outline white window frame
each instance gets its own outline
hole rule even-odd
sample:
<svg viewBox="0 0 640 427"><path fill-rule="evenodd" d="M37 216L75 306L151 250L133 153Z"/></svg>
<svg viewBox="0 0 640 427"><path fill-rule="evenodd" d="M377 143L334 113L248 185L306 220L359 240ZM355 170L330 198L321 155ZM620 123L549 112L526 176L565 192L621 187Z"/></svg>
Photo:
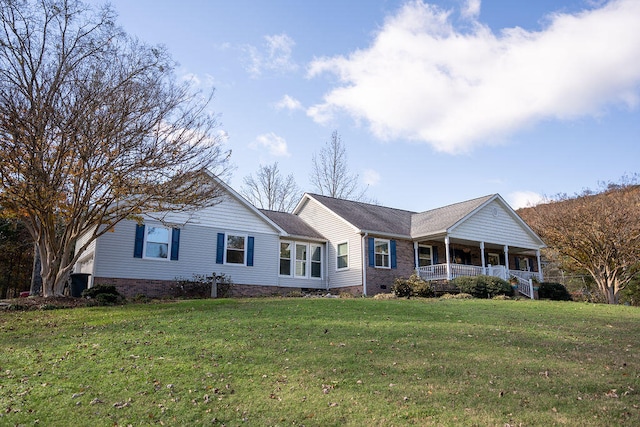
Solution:
<svg viewBox="0 0 640 427"><path fill-rule="evenodd" d="M278 248L279 254L279 263L278 268L279 276L285 277L289 277L293 276L292 272L292 268L295 264L295 259L293 259L291 255L294 254L295 246L294 242L290 241L280 241ZM283 259L287 259L281 257L282 245L286 244L290 245L289 252L289 270L288 274L281 274L281 263Z"/></svg>
<svg viewBox="0 0 640 427"><path fill-rule="evenodd" d="M374 238L374 267L382 269L390 269L391 265L390 240L386 239L382 239ZM386 253L377 251L378 243L382 243L386 244L387 251ZM378 265L378 257L379 253L381 255L383 260L386 259L388 265Z"/></svg>
<svg viewBox="0 0 640 427"><path fill-rule="evenodd" d="M143 259L153 260L160 261L169 261L171 257L172 234L172 230L167 227L150 225L146 224L144 228L143 253ZM151 229L163 229L167 231L167 252L166 257L156 257L147 255L147 250L148 236ZM165 243L163 242L158 242L152 241L152 243Z"/></svg>
<svg viewBox="0 0 640 427"><path fill-rule="evenodd" d="M336 271L341 271L348 270L349 268L349 242L347 241L343 241L345 242L341 242L337 243L336 248ZM346 266L344 267L340 267L339 264L339 260L342 256L346 258ZM346 245L346 252L344 255L340 255L339 250L340 246L343 246L341 245Z"/></svg>
<svg viewBox="0 0 640 427"><path fill-rule="evenodd" d="M310 268L309 269L309 278L313 280L321 280L323 277L323 246L318 244L310 244L308 253L309 263ZM320 276L318 277L313 276L313 267L314 263L316 264L320 264ZM312 257L313 253L316 248L319 250L320 257L320 261L314 261Z"/></svg>
<svg viewBox="0 0 640 427"><path fill-rule="evenodd" d="M519 265L520 271L525 271L529 272L532 271L531 266L532 268L530 260L528 257L519 257ZM525 265L523 269L523 261Z"/></svg>
<svg viewBox="0 0 640 427"><path fill-rule="evenodd" d="M434 265L433 258L433 246L431 245L422 244L418 244L418 255L417 253L418 259L418 266L421 267L420 260L421 260L420 255L420 249L421 247L425 248L429 248L430 253L429 254L429 262L428 266Z"/></svg>
<svg viewBox="0 0 640 427"><path fill-rule="evenodd" d="M293 266L294 273L294 277L299 278L307 278L309 274L308 266L309 250L309 245L306 243L295 242L294 247L294 268ZM298 247L305 247L305 255L304 259L298 259ZM298 264L299 262L303 263L304 267L304 274L299 276L298 271Z"/></svg>
<svg viewBox="0 0 640 427"><path fill-rule="evenodd" d="M229 233L225 233L224 254L224 264L232 266L246 266L247 260L247 254L248 250L247 246L248 240L248 235L244 234ZM228 247L229 237L239 237L243 238L243 263L228 262L228 250L237 251L239 250Z"/></svg>

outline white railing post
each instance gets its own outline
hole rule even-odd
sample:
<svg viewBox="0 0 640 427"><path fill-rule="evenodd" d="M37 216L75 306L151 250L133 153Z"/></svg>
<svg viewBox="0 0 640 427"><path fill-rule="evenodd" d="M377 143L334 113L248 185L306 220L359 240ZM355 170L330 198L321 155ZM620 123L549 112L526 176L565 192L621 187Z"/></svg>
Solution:
<svg viewBox="0 0 640 427"><path fill-rule="evenodd" d="M447 280L451 280L451 273L450 252L450 243L449 236L445 236L445 244L446 260Z"/></svg>
<svg viewBox="0 0 640 427"><path fill-rule="evenodd" d="M530 277L528 281L529 283L529 290L530 294L529 294L531 299L534 299L533 281Z"/></svg>

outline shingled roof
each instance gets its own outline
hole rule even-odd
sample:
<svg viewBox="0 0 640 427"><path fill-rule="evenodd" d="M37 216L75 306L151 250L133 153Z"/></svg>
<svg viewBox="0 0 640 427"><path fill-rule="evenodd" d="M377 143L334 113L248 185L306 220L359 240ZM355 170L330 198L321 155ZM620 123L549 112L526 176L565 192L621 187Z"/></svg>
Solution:
<svg viewBox="0 0 640 427"><path fill-rule="evenodd" d="M413 215L411 227L411 236L415 238L430 235L444 233L461 220L481 206L496 196L495 194L486 196L466 201L427 211Z"/></svg>
<svg viewBox="0 0 640 427"><path fill-rule="evenodd" d="M309 196L316 200L360 230L374 233L400 235L409 237L411 228L411 217L414 212L371 204L335 198L314 194L309 194Z"/></svg>
<svg viewBox="0 0 640 427"><path fill-rule="evenodd" d="M260 209L260 211L272 221L282 228L287 234L293 237L309 238L319 240L326 240L326 238L319 233L300 218L297 216L290 213Z"/></svg>
<svg viewBox="0 0 640 427"><path fill-rule="evenodd" d="M308 196L316 200L360 230L371 233L378 233L384 235L392 235L405 236L409 238L422 237L446 232L450 228L497 195L490 195L419 213L415 212L348 200L339 199L315 194L308 194Z"/></svg>

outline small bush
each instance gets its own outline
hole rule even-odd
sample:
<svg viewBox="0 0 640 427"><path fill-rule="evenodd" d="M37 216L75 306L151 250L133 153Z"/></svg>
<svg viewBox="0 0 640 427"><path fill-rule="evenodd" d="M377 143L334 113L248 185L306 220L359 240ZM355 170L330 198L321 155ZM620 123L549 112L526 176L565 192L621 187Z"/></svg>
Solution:
<svg viewBox="0 0 640 427"><path fill-rule="evenodd" d="M394 283L392 290L393 294L402 298L409 298L413 296L418 297L434 297L434 291L431 285L414 273L408 279L402 278L397 278Z"/></svg>
<svg viewBox="0 0 640 427"><path fill-rule="evenodd" d="M191 279L186 279L180 278L176 279L177 286L174 287L173 292L174 296L180 298L209 298L211 295L211 289L215 280L217 291L217 298L227 298L231 296L233 285L232 279L224 274L217 275L214 271L213 275L194 274Z"/></svg>
<svg viewBox="0 0 640 427"><path fill-rule="evenodd" d="M497 277L481 275L479 276L470 277L468 276L455 278L450 282L454 285L463 293L467 293L477 298L491 298L500 295L504 295L511 296L513 293L512 287L508 282Z"/></svg>
<svg viewBox="0 0 640 427"><path fill-rule="evenodd" d="M441 296L440 299L446 300L455 299L473 299L474 297L470 294L460 292L462 293L454 294L446 293Z"/></svg>
<svg viewBox="0 0 640 427"><path fill-rule="evenodd" d="M115 305L124 302L124 297L116 290L115 286L111 285L102 285L100 284L93 287L83 290L82 295L83 297L88 298L95 300L98 305Z"/></svg>
<svg viewBox="0 0 640 427"><path fill-rule="evenodd" d="M571 294L567 290L564 285L558 283L548 282L540 283L539 288L538 295L540 299L548 299L558 301L571 301L572 299Z"/></svg>
<svg viewBox="0 0 640 427"><path fill-rule="evenodd" d="M305 295L302 291L298 290L292 290L286 294L286 297L293 298L301 298L305 296Z"/></svg>
<svg viewBox="0 0 640 427"><path fill-rule="evenodd" d="M381 293L374 295L373 299L380 300L384 300L397 299L398 297L393 293Z"/></svg>

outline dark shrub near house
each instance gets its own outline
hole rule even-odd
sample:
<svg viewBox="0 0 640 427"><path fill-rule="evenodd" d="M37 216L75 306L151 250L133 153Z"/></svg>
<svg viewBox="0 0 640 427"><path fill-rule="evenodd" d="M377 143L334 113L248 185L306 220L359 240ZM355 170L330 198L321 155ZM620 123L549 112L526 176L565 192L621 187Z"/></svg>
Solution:
<svg viewBox="0 0 640 427"><path fill-rule="evenodd" d="M567 290L565 286L559 283L548 282L540 283L539 288L538 295L540 299L547 299L559 301L571 301L572 299L571 295Z"/></svg>
<svg viewBox="0 0 640 427"><path fill-rule="evenodd" d="M497 277L479 275L481 276L465 277L459 277L452 280L451 284L455 285L461 292L470 294L477 298L492 298L499 295L511 296L513 292L511 285L506 281Z"/></svg>
<svg viewBox="0 0 640 427"><path fill-rule="evenodd" d="M398 297L403 297L410 298L411 296L428 298L434 296L434 291L430 283L413 274L408 278L398 278L396 279L392 288L392 292Z"/></svg>
<svg viewBox="0 0 640 427"><path fill-rule="evenodd" d="M96 285L96 286L86 289L82 292L82 296L86 298L90 298L95 300L99 305L113 305L118 304L124 302L124 297L116 290L115 286L111 285Z"/></svg>

